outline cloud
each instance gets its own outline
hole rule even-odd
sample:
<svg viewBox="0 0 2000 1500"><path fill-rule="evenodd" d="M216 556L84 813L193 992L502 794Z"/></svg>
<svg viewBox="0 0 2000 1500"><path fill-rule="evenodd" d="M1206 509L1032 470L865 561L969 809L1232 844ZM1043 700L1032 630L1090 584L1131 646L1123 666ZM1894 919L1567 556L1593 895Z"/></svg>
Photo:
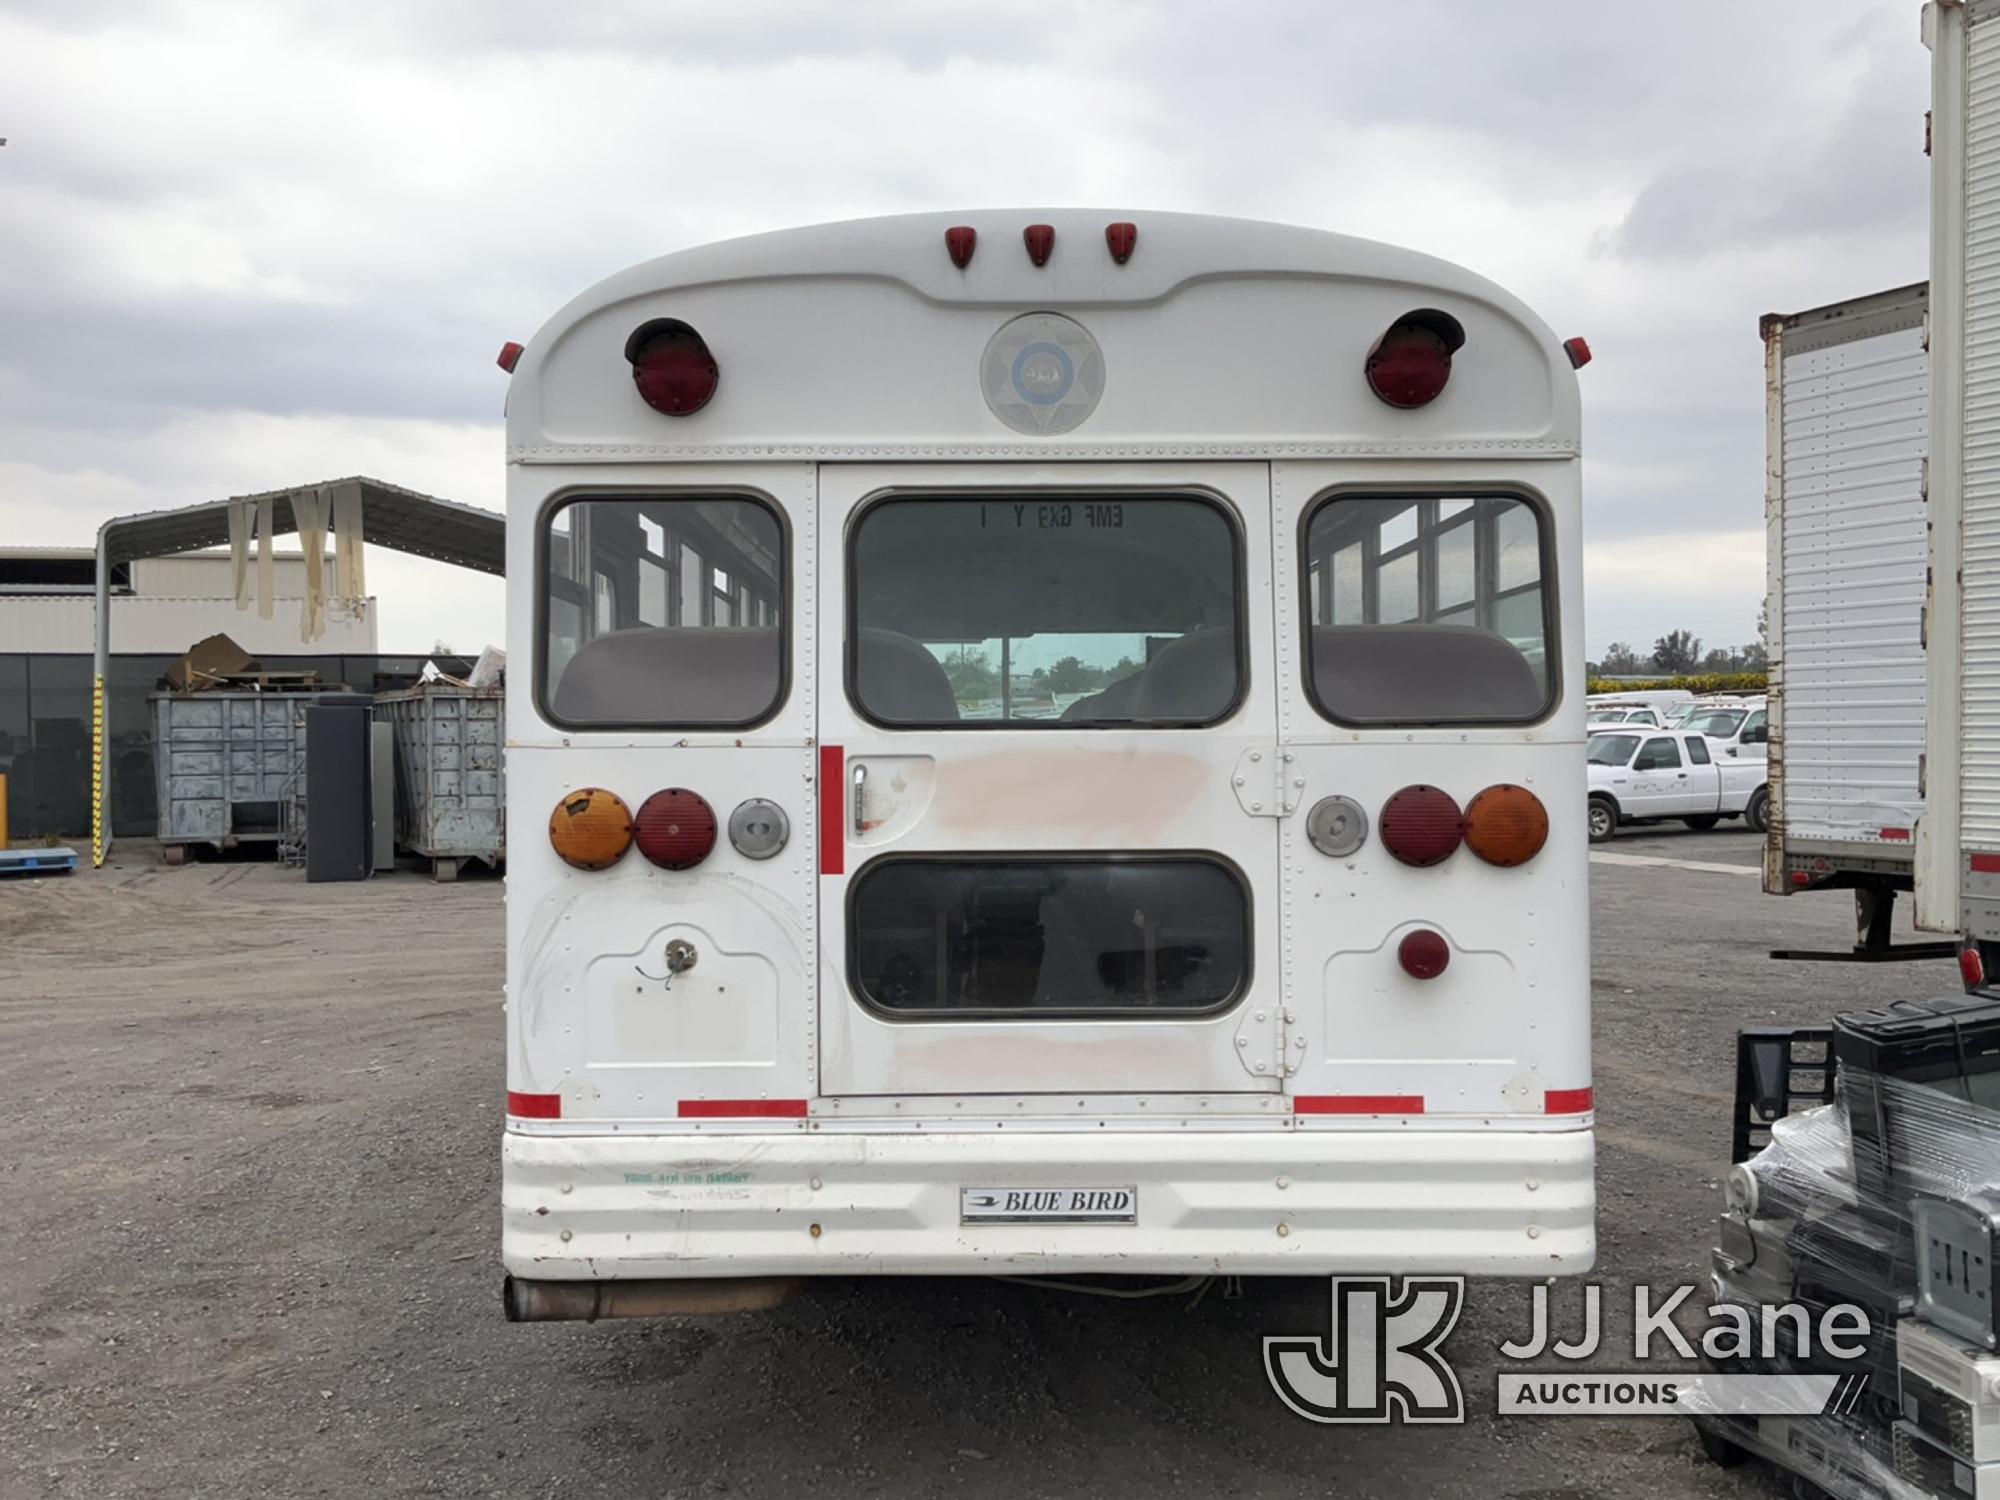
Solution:
<svg viewBox="0 0 2000 1500"><path fill-rule="evenodd" d="M0 530L81 542L106 515L362 470L457 498L498 500L498 350L604 274L670 249L756 230L876 212L997 203L1148 205L1299 221L1413 246L1490 274L1600 355L1584 373L1593 620L1624 590L1661 616L1651 635L1713 609L1705 635L1748 638L1762 582L1737 571L1730 604L1679 564L1687 549L1753 532L1762 514L1762 377L1756 318L1922 278L1925 64L1911 8L1860 0L1686 0L1668 13L1560 0L1410 0L1398 6L1243 0L1221 25L1137 1L747 0L712 6L483 0L220 3L216 0L0 0L9 107L0 177ZM1602 545L1630 541L1652 581L1601 571ZM420 600L406 628L433 630Z"/></svg>

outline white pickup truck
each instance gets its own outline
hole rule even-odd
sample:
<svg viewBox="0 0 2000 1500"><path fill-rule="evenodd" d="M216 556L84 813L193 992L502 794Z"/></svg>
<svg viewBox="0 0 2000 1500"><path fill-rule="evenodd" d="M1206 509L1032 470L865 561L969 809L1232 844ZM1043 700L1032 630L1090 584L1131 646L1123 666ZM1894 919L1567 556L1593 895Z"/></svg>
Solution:
<svg viewBox="0 0 2000 1500"><path fill-rule="evenodd" d="M1588 833L1592 843L1611 839L1620 825L1678 818L1694 829L1711 829L1724 818L1751 816L1750 827L1757 828L1766 796L1762 761L1719 761L1707 736L1691 730L1633 731L1600 728L1588 737Z"/></svg>

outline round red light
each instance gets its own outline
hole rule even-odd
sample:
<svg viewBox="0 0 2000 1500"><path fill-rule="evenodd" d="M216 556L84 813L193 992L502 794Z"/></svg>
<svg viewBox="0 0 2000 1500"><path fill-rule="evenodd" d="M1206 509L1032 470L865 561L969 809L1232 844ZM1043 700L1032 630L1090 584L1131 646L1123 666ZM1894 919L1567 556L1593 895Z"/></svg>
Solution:
<svg viewBox="0 0 2000 1500"><path fill-rule="evenodd" d="M680 871L690 869L701 863L715 847L718 825L712 807L699 795L686 789L672 788L653 793L642 805L634 821L634 840L641 853L652 863L664 869Z"/></svg>
<svg viewBox="0 0 2000 1500"><path fill-rule="evenodd" d="M1464 818L1452 796L1433 786L1413 785L1394 793L1384 805L1378 823L1380 840L1393 856L1405 864L1421 867L1438 864L1455 852L1462 842Z"/></svg>
<svg viewBox="0 0 2000 1500"><path fill-rule="evenodd" d="M1369 354L1365 367L1368 383L1379 399L1392 406L1405 409L1422 407L1435 399L1444 389L1451 373L1451 351L1444 338L1432 329L1403 322L1388 331Z"/></svg>
<svg viewBox="0 0 2000 1500"><path fill-rule="evenodd" d="M1976 944L1960 948L1958 961L1964 986L1968 991L1980 989L1986 983L1982 955Z"/></svg>
<svg viewBox="0 0 2000 1500"><path fill-rule="evenodd" d="M719 367L699 333L686 323L673 319L658 319L643 325L628 338L625 352L639 393L649 406L668 415L688 415L703 408L713 396L719 383Z"/></svg>
<svg viewBox="0 0 2000 1500"><path fill-rule="evenodd" d="M1434 930L1420 929L1405 935L1398 947L1398 958L1405 971L1414 978L1424 980L1436 978L1447 969L1450 959L1450 948L1445 938Z"/></svg>

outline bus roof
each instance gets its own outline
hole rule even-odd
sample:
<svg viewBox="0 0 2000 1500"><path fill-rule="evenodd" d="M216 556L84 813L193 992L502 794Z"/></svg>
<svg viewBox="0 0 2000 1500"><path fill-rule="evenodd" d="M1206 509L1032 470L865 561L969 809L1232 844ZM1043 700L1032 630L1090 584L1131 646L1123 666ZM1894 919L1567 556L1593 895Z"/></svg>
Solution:
<svg viewBox="0 0 2000 1500"><path fill-rule="evenodd" d="M589 458L886 457L1367 456L1574 457L1580 422L1575 375L1559 341L1522 303L1481 277L1433 257L1331 232L1222 217L1118 211L1013 209L906 215L780 231L678 251L614 275L573 300L536 333L516 366L508 404L509 459L516 462L569 462ZM1095 356L1091 411L1066 432L1039 431L1003 416L987 393L996 343L1012 318L1056 313ZM1392 409L1368 390L1362 364L1378 337L1406 312L1444 311L1465 330L1445 393L1421 410ZM667 417L638 397L624 352L632 331L655 319L677 319L699 331L721 370L715 398L691 416ZM1106 227L1116 221L1137 225L1137 245L1123 265L1107 251ZM961 224L977 230L976 249L962 270L947 251L945 230ZM1038 267L1023 244L1027 225L1052 226L1054 249Z"/></svg>

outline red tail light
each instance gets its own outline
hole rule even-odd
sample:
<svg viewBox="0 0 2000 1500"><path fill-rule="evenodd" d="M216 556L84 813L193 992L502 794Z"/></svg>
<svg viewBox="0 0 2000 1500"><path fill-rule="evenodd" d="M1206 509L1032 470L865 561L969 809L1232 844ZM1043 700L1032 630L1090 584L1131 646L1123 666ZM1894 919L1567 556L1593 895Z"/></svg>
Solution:
<svg viewBox="0 0 2000 1500"><path fill-rule="evenodd" d="M1106 230L1107 247L1115 263L1122 265L1128 261L1136 246L1137 228L1135 223L1122 221L1109 224Z"/></svg>
<svg viewBox="0 0 2000 1500"><path fill-rule="evenodd" d="M713 396L719 382L719 367L701 336L693 327L677 319L657 319L640 326L628 339L625 351L639 393L649 406L668 415L688 415L701 409Z"/></svg>
<svg viewBox="0 0 2000 1500"><path fill-rule="evenodd" d="M1415 784L1392 795L1384 805L1379 820L1379 838L1394 857L1405 864L1422 867L1440 863L1457 850L1463 838L1463 816L1456 802L1439 788Z"/></svg>
<svg viewBox="0 0 2000 1500"><path fill-rule="evenodd" d="M1367 356L1364 369L1369 386L1380 399L1392 406L1409 410L1427 405L1443 391L1451 373L1452 355L1464 344L1464 329L1454 317L1434 309L1421 309L1404 315L1381 336Z"/></svg>
<svg viewBox="0 0 2000 1500"><path fill-rule="evenodd" d="M519 359L524 351L524 347L520 342L510 340L503 343L496 362L505 371L511 374L515 369Z"/></svg>
<svg viewBox="0 0 2000 1500"><path fill-rule="evenodd" d="M1440 976L1450 964L1450 946L1443 936L1433 930L1421 929L1405 935L1398 947L1398 958L1405 971L1415 979L1426 980Z"/></svg>
<svg viewBox="0 0 2000 1500"><path fill-rule="evenodd" d="M642 805L634 821L634 840L641 853L652 863L666 870L684 871L699 865L715 847L718 824L711 806L699 795L686 789L672 788L653 793Z"/></svg>
<svg viewBox="0 0 2000 1500"><path fill-rule="evenodd" d="M977 241L977 230L970 226L955 226L945 230L945 241L952 264L961 270L965 268L973 257Z"/></svg>
<svg viewBox="0 0 2000 1500"><path fill-rule="evenodd" d="M1960 949L1958 956L1958 961L1964 986L1969 990L1976 990L1985 983L1982 955L1976 946L1968 946Z"/></svg>
<svg viewBox="0 0 2000 1500"><path fill-rule="evenodd" d="M1045 265L1051 255L1055 239L1055 231L1052 225L1036 224L1027 227L1024 231L1024 242L1029 256L1034 265L1038 267Z"/></svg>
<svg viewBox="0 0 2000 1500"><path fill-rule="evenodd" d="M1590 362L1593 357L1592 352L1586 340L1580 337L1574 337L1564 341L1563 348L1573 368L1579 369Z"/></svg>

